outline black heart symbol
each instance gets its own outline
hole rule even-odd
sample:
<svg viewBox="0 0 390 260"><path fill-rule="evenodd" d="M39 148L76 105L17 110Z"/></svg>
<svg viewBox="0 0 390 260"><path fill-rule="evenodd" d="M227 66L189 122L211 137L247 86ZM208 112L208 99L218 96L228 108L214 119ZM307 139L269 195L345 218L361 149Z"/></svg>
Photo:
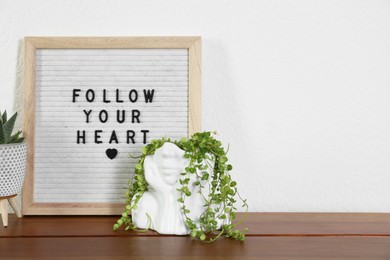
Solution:
<svg viewBox="0 0 390 260"><path fill-rule="evenodd" d="M106 152L107 157L111 159L111 160L115 158L116 157L118 152L117 149L107 149Z"/></svg>

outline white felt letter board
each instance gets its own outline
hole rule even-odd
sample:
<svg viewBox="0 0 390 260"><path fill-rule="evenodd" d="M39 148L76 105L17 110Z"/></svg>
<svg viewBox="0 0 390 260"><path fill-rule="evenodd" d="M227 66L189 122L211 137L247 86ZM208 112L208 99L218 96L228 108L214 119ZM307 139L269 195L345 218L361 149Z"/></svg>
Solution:
<svg viewBox="0 0 390 260"><path fill-rule="evenodd" d="M154 139L165 137L175 139L188 136L200 129L200 37L140 37L118 38L78 38L30 37L25 39L25 134L29 147L27 173L23 196L23 214L118 214L123 210L124 200L128 180L132 177L137 160L130 158L129 153L134 156L139 156L142 147Z"/></svg>

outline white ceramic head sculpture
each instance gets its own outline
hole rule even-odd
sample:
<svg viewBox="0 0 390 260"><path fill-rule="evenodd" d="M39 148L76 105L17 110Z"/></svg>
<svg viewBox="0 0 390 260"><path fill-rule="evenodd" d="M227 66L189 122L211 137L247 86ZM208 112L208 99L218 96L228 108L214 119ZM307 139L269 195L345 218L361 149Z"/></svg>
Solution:
<svg viewBox="0 0 390 260"><path fill-rule="evenodd" d="M151 188L153 188L156 190L167 189L169 190L174 188L188 162L184 157L184 151L174 144L167 141L161 148L157 149L154 155L147 156L144 163L145 177Z"/></svg>
<svg viewBox="0 0 390 260"><path fill-rule="evenodd" d="M132 211L132 219L134 224L140 228L150 228L162 234L172 234L181 235L190 234L185 224L185 219L181 209L180 203L177 201L181 196L180 192L176 189L180 187L179 181L181 174L188 165L188 159L184 158L184 151L173 143L167 142L161 148L157 149L154 155L150 155L145 158L144 164L145 178L149 185L149 190L143 194L138 203L137 209ZM189 185L192 195L186 198L186 206L191 212L188 216L197 223L200 215L203 213L205 201L201 195L196 192L196 187L192 179ZM219 220L220 227L225 221Z"/></svg>
<svg viewBox="0 0 390 260"><path fill-rule="evenodd" d="M162 234L175 234L180 235L189 234L185 225L183 216L177 201L181 194L176 190L178 181L180 177L180 173L183 172L188 163L187 159L184 158L184 151L172 143L166 142L161 148L157 149L154 155L150 155L145 158L144 164L145 178L149 185L149 191L145 192L138 203L137 209L132 211L132 218L135 225L140 228L151 228Z"/></svg>

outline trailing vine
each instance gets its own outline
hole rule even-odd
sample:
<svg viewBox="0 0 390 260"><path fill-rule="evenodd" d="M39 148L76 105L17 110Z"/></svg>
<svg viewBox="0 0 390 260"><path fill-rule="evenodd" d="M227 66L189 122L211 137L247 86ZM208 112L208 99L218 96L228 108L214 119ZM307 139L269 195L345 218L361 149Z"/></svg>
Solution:
<svg viewBox="0 0 390 260"><path fill-rule="evenodd" d="M131 211L137 209L138 203L144 192L148 190L148 184L145 178L143 165L146 156L151 155L166 142L172 142L185 151L184 157L189 160L189 164L181 174L179 191L182 196L178 199L185 219L185 223L190 231L190 237L206 242L213 242L222 235L243 241L245 237L244 231L235 228L239 223L232 224L236 217L236 197L242 202L242 207L247 210L248 205L245 199L242 199L237 190L237 183L232 178L230 172L233 167L228 162L227 153L222 146L221 142L213 137L213 132L204 132L195 134L190 138L183 138L178 141L172 141L166 138L153 140L147 145L142 148L142 153L135 168L135 173L133 177L129 182L129 186L126 195L126 207L121 217L113 227L114 231L124 225L126 230L132 230L141 231L133 223L131 217ZM205 199L204 210L197 222L189 217L190 210L186 204L186 198L191 196L190 184L196 185L196 191ZM220 231L220 223L225 220L226 225L224 223Z"/></svg>

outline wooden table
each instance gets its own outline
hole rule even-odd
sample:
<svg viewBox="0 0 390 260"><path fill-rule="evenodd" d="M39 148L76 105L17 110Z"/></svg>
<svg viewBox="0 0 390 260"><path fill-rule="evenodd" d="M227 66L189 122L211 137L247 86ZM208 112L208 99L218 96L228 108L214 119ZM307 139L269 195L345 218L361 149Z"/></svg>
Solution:
<svg viewBox="0 0 390 260"><path fill-rule="evenodd" d="M212 244L201 243L185 236L162 236L153 232L139 233L120 231L112 232L112 224L116 221L116 217L87 216L77 217L61 217L29 216L19 220L11 214L8 229L0 228L0 259L150 259L258 259L390 259L390 214L303 213L248 213L247 222L242 226L249 228L245 242L241 242L223 238Z"/></svg>

